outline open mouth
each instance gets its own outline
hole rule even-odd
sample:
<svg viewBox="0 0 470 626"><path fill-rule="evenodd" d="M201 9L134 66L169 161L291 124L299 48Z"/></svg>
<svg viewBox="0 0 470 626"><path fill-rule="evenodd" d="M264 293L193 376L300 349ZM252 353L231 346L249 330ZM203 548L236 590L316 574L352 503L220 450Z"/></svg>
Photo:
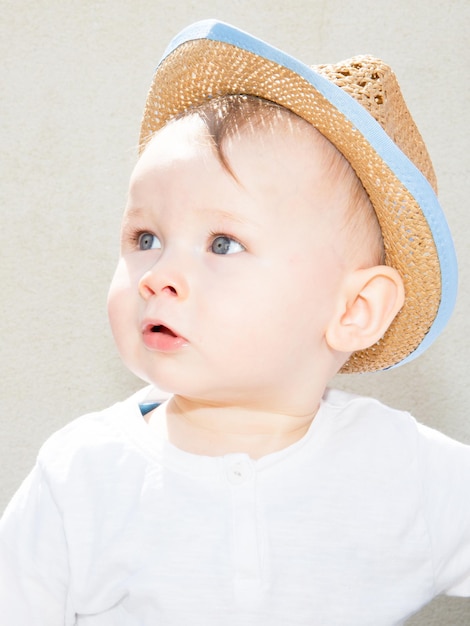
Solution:
<svg viewBox="0 0 470 626"><path fill-rule="evenodd" d="M149 328L150 332L155 333L161 333L170 336L175 337L177 336L172 330L167 327L163 325L154 325Z"/></svg>
<svg viewBox="0 0 470 626"><path fill-rule="evenodd" d="M163 324L156 324L149 322L143 325L143 342L148 349L163 353L168 352L174 353L188 344L188 341L168 327Z"/></svg>

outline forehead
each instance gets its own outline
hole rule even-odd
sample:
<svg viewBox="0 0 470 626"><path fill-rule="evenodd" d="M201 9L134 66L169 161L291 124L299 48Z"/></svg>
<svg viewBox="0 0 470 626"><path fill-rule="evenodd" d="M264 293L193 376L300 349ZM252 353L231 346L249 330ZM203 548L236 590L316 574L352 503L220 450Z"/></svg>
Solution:
<svg viewBox="0 0 470 626"><path fill-rule="evenodd" d="M281 160L296 167L299 174L308 169L310 174L324 169L326 164L340 153L309 123L286 109L269 107L254 109L247 105L246 115L243 107L228 113L224 110L212 110L213 116L206 116L206 108L185 114L184 117L174 119L154 134L140 158L141 165L163 156L167 162L171 161L176 164L196 154L213 152L226 168L230 170L229 157L232 151L251 153L251 157L257 156L265 162L274 166ZM322 171L322 178L329 172Z"/></svg>
<svg viewBox="0 0 470 626"><path fill-rule="evenodd" d="M129 196L130 204L145 205L158 203L165 196L188 206L218 206L225 210L231 206L247 204L244 213L259 214L266 212L266 219L272 219L275 212L304 221L320 217L315 208L320 208L323 215L329 213L328 206L336 193L325 164L329 143L310 124L290 113L245 121L223 137L221 144L217 145L204 118L193 112L182 118L173 120L154 135L141 156L132 175Z"/></svg>
<svg viewBox="0 0 470 626"><path fill-rule="evenodd" d="M182 119L174 120L170 122L154 134L146 146L137 163L135 171L152 163L164 165L172 162L177 163L182 162L206 150L211 144L210 137L206 130L203 121L195 117L189 117Z"/></svg>

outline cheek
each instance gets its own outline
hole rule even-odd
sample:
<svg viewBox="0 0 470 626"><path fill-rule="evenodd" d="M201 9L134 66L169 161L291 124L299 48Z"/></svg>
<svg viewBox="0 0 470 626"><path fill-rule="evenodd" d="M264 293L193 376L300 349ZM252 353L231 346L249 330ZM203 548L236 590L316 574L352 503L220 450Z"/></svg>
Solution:
<svg viewBox="0 0 470 626"><path fill-rule="evenodd" d="M108 315L112 331L117 341L119 338L121 327L126 321L132 300L132 293L133 289L131 277L127 266L122 259L117 267L108 292L107 305Z"/></svg>
<svg viewBox="0 0 470 626"><path fill-rule="evenodd" d="M313 258L295 258L286 263L285 270L280 274L277 287L278 293L278 302L285 320L290 320L292 326L298 326L301 331L317 334L322 332L334 314L336 308L337 296L342 277L342 271L338 264L330 258L329 251L324 251Z"/></svg>
<svg viewBox="0 0 470 626"><path fill-rule="evenodd" d="M265 345L267 336L271 336L275 329L284 323L285 310L289 307L287 289L279 286L279 272L273 267L252 266L237 271L234 275L224 276L224 280L215 282L209 281L203 291L204 296L198 304L201 320L209 320L210 335L221 342L226 341L235 346L234 355L239 350L250 347L255 350Z"/></svg>

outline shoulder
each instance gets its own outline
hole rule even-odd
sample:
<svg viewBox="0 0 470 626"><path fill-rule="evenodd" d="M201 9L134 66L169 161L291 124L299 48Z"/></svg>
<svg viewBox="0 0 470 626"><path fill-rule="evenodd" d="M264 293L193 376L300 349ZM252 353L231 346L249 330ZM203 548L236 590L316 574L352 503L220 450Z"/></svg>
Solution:
<svg viewBox="0 0 470 626"><path fill-rule="evenodd" d="M68 480L72 474L83 472L91 474L98 468L103 468L118 461L123 463L128 458L144 457L149 455L151 449L148 443L147 426L140 413L139 404L141 400L149 392L147 388L103 410L86 414L74 420L51 436L42 446L38 455L38 464L45 474L55 481Z"/></svg>
<svg viewBox="0 0 470 626"><path fill-rule="evenodd" d="M368 445L388 448L398 445L402 450L406 441L412 447L416 447L421 427L416 420L410 413L387 406L378 400L370 397L361 396L335 389L328 389L323 398L322 409L328 416L329 427L335 433L335 437L347 436L348 439L356 439L361 442L361 448Z"/></svg>
<svg viewBox="0 0 470 626"><path fill-rule="evenodd" d="M402 446L405 440L410 442L416 452L426 455L440 449L452 453L457 450L461 451L464 455L470 455L470 446L461 443L430 427L418 422L409 412L393 408L374 398L357 395L335 389L327 389L323 399L324 411L329 415L332 428L340 430L345 429L352 430L362 437L384 439L391 445L395 442Z"/></svg>
<svg viewBox="0 0 470 626"><path fill-rule="evenodd" d="M410 413L392 408L373 398L358 396L337 390L328 390L324 397L321 409L326 426L328 441L328 448L359 467L373 467L377 472L390 473L396 477L400 477L410 485L414 483L417 490L433 490L438 483L443 489L446 482L454 482L454 475L465 476L466 481L470 481L470 447L418 422Z"/></svg>
<svg viewBox="0 0 470 626"><path fill-rule="evenodd" d="M410 413L390 407L373 397L363 396L337 389L328 388L325 392L322 403L327 407L329 411L346 416L354 416L362 418L367 418L391 420L403 420L407 421L411 418Z"/></svg>

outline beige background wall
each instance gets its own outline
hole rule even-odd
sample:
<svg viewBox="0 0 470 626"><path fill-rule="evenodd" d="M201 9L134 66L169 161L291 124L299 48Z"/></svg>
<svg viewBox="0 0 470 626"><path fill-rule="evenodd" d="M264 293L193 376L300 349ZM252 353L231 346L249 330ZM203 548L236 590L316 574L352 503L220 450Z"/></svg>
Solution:
<svg viewBox="0 0 470 626"><path fill-rule="evenodd" d="M418 361L392 372L338 380L338 384L378 396L393 405L409 409L421 420L470 443L468 364L470 356L469 290L470 268L468 201L469 194L469 89L468 85L470 6L467 0L364 0L354 3L343 0L231 0L217 0L170 2L166 0L0 0L0 167L1 189L0 268L1 310L0 511L34 462L38 447L50 433L81 413L102 407L128 394L141 385L119 363L107 325L105 303L107 288L117 256L120 215L125 200L127 180L133 165L141 112L152 71L170 37L189 22L215 16L248 30L311 63L334 61L365 51L384 58L394 67L410 107L431 151L440 183L440 195L454 234L461 267L461 291L456 313L441 340ZM410 623L428 626L470 624L470 600L438 600Z"/></svg>

